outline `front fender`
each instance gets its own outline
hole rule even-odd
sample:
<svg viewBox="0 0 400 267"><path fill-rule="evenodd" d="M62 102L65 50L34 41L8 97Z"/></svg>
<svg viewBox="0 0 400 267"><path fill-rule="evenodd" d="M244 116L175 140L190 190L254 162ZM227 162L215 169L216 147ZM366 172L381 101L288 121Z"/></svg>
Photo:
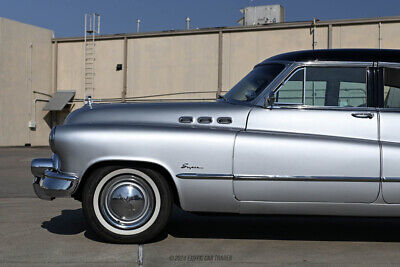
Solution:
<svg viewBox="0 0 400 267"><path fill-rule="evenodd" d="M211 179L181 179L176 176L185 173L228 175L232 175L232 159L234 142L237 130L226 128L222 129L185 127L134 125L91 124L75 125L58 126L54 144L54 152L60 157L60 167L62 171L75 173L82 177L86 170L98 162L114 160L153 163L161 166L169 172L177 188L182 209L194 211L222 211L235 212L237 208L237 201L233 198L232 180Z"/></svg>

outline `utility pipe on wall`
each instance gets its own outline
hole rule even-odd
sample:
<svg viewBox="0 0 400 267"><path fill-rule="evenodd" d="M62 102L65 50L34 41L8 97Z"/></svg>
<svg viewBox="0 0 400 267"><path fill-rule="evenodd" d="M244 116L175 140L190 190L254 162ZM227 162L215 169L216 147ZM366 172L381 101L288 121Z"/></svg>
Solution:
<svg viewBox="0 0 400 267"><path fill-rule="evenodd" d="M222 73L223 55L223 35L222 31L219 31L218 40L218 70L217 68L218 75L217 80L218 78L217 85L217 90L216 97L218 98L220 95L222 91Z"/></svg>
<svg viewBox="0 0 400 267"><path fill-rule="evenodd" d="M57 90L57 86L58 70L58 41L55 41L54 44L54 57L53 74L54 79L53 82L53 92L54 94Z"/></svg>
<svg viewBox="0 0 400 267"><path fill-rule="evenodd" d="M124 39L124 51L123 58L123 85L121 99L122 102L125 102L125 100L127 93L127 65L128 59L127 61L128 54L127 56L128 50L128 40L126 36Z"/></svg>
<svg viewBox="0 0 400 267"><path fill-rule="evenodd" d="M316 22L320 20L317 20L319 19L313 18L312 27L311 32L312 30L312 49L314 50L316 47L317 43L316 39L317 41L316 30Z"/></svg>
<svg viewBox="0 0 400 267"><path fill-rule="evenodd" d="M378 48L381 49L381 39L382 41L381 32L381 28L382 24L380 21L378 24Z"/></svg>
<svg viewBox="0 0 400 267"><path fill-rule="evenodd" d="M29 125L28 123L29 128L33 130L36 129L36 103L39 102L49 102L49 100L45 99L40 99L36 98L34 99L33 108L33 115L32 113L31 121L29 121Z"/></svg>
<svg viewBox="0 0 400 267"><path fill-rule="evenodd" d="M32 73L33 49L33 43L31 42L28 47L29 51L29 57L27 74L27 91L28 89L31 97L30 102L30 112L31 112L30 116L35 118L36 109L35 107L36 103L36 99L32 105L32 102L34 97L34 93L32 89ZM34 121L29 121L27 126L31 129L35 129L36 127L36 122ZM27 142L25 143L30 144L31 142L30 131L27 131Z"/></svg>
<svg viewBox="0 0 400 267"><path fill-rule="evenodd" d="M332 24L329 24L328 27L328 49L332 49L332 34L333 28Z"/></svg>

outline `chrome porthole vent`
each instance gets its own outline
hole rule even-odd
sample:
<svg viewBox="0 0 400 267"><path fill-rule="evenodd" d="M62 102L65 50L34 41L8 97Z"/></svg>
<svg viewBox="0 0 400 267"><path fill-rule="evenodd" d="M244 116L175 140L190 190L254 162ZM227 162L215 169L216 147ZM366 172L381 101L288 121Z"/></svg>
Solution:
<svg viewBox="0 0 400 267"><path fill-rule="evenodd" d="M151 216L154 210L155 202L154 195L151 188L145 180L130 174L123 174L109 181L104 187L100 195L100 200L101 213L104 219L111 225L120 229L128 230L138 228L147 222Z"/></svg>

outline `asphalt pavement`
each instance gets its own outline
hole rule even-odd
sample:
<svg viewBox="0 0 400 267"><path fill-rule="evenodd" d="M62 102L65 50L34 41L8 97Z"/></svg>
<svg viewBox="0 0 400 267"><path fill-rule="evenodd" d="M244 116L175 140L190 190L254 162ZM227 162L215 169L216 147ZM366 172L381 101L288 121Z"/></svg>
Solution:
<svg viewBox="0 0 400 267"><path fill-rule="evenodd" d="M71 266L177 266L238 266L293 265L297 266L342 265L389 265L398 266L400 262L400 218L372 218L300 216L216 216L194 215L175 208L169 223L164 232L151 242L139 245L121 245L104 243L88 227L83 216L80 202L70 199L57 199L53 201L45 201L36 198L31 186L30 161L36 157L47 157L51 154L49 148L0 148L0 265L9 266L25 265L30 266L56 265Z"/></svg>

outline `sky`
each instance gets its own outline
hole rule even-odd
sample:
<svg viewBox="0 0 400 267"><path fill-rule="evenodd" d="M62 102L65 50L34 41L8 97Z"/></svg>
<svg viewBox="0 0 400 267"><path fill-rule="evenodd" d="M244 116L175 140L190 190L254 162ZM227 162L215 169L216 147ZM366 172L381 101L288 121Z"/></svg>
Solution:
<svg viewBox="0 0 400 267"><path fill-rule="evenodd" d="M273 0L152 0L0 0L0 16L53 30L56 37L81 36L84 30L84 14L95 12L101 14L101 34L112 34L136 32L136 20L141 19L140 32L172 30L184 29L186 24L185 17L191 17L191 28L200 28L230 26L238 26L237 22L242 16L239 10L247 6L257 5L280 4L285 8L285 21L300 21L311 20L315 17L321 20L360 18L400 15L400 0Z"/></svg>

